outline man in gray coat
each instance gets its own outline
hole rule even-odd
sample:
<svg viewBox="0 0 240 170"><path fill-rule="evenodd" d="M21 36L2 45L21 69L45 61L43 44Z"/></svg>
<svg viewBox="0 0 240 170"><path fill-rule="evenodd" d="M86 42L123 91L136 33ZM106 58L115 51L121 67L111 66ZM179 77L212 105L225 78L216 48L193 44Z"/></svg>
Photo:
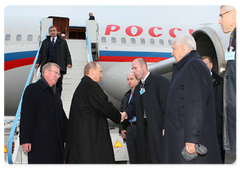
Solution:
<svg viewBox="0 0 240 170"><path fill-rule="evenodd" d="M229 46L225 55L225 59L227 62L226 68L224 76L224 130L224 146L225 150L231 150L233 154L236 154L236 10L233 6L227 5L222 5L220 9L220 17L219 24L221 24L221 27L224 33L228 33L231 32L229 44Z"/></svg>

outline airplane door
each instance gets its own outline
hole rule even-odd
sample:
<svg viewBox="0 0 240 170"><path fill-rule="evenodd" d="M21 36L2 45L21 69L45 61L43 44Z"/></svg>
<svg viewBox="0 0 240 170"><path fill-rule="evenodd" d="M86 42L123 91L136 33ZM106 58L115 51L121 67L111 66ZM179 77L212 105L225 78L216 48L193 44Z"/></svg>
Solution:
<svg viewBox="0 0 240 170"><path fill-rule="evenodd" d="M53 25L57 27L58 29L58 35L61 36L63 34L65 34L65 37L62 38L69 39L69 18L61 17L56 17L50 16L47 18L52 18L53 20Z"/></svg>
<svg viewBox="0 0 240 170"><path fill-rule="evenodd" d="M51 24L52 26L52 23L53 19L51 18L42 18L41 22L40 31L40 41L39 39L40 43L41 43L41 42L44 37L44 36L47 32L50 25Z"/></svg>

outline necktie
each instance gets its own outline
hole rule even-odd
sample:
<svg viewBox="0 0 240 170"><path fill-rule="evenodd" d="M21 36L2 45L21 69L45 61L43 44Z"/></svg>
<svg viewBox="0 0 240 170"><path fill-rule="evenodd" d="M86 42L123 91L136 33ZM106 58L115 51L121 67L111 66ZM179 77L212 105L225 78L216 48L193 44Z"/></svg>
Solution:
<svg viewBox="0 0 240 170"><path fill-rule="evenodd" d="M234 32L233 30L230 36L229 43L229 45L227 50L229 53L230 49L231 51L232 41L234 37Z"/></svg>
<svg viewBox="0 0 240 170"><path fill-rule="evenodd" d="M233 30L230 36L229 46L231 46L233 37L234 37L234 32Z"/></svg>
<svg viewBox="0 0 240 170"><path fill-rule="evenodd" d="M128 103L129 104L134 93L134 91L132 90ZM133 117L133 118L128 121L130 122L136 122L136 116Z"/></svg>
<svg viewBox="0 0 240 170"><path fill-rule="evenodd" d="M54 46L54 37L52 40L52 46Z"/></svg>
<svg viewBox="0 0 240 170"><path fill-rule="evenodd" d="M132 90L128 103L129 104L133 95L134 91Z"/></svg>

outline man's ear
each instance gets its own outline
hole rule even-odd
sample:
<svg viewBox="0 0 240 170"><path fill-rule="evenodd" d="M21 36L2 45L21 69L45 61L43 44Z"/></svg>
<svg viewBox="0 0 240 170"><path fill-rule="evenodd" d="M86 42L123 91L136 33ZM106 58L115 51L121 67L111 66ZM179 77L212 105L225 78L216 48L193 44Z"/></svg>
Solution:
<svg viewBox="0 0 240 170"><path fill-rule="evenodd" d="M43 75L48 75L48 71L49 72L46 68L43 73Z"/></svg>
<svg viewBox="0 0 240 170"><path fill-rule="evenodd" d="M236 17L236 9L232 9L232 18L235 19Z"/></svg>
<svg viewBox="0 0 240 170"><path fill-rule="evenodd" d="M90 76L94 75L94 68L90 68L89 73Z"/></svg>
<svg viewBox="0 0 240 170"><path fill-rule="evenodd" d="M181 47L181 52L184 53L185 49L185 45L183 44L179 47Z"/></svg>

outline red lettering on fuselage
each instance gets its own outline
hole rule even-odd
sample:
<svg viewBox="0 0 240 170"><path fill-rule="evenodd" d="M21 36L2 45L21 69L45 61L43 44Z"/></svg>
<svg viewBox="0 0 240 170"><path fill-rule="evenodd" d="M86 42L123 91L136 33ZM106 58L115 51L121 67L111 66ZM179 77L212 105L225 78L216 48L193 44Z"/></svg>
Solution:
<svg viewBox="0 0 240 170"><path fill-rule="evenodd" d="M130 26L129 26L125 29L125 33L129 36L134 37L140 36L143 32L144 31L142 27L134 25ZM122 28L118 25L107 25L105 32L105 35L110 35L112 33L117 32ZM159 33L157 34L156 30L160 30L160 32L164 29L161 27L150 27L148 30L148 34L152 37L159 37L163 35L164 34ZM176 35L176 31L182 31L182 29L180 28L172 28L170 29L169 30L169 35L173 38L174 38L178 35ZM188 29L189 34L192 34L193 30L194 29ZM136 30L136 33L133 33L133 28L137 29Z"/></svg>
<svg viewBox="0 0 240 170"><path fill-rule="evenodd" d="M162 28L160 27L151 27L148 32L150 36L155 37L159 37L163 34L157 34L157 36L154 32L155 29L162 30Z"/></svg>
<svg viewBox="0 0 240 170"><path fill-rule="evenodd" d="M182 31L183 30L179 28L173 28L169 30L169 35L174 38L176 37L176 34L173 32L177 29L178 31Z"/></svg>
<svg viewBox="0 0 240 170"><path fill-rule="evenodd" d="M189 29L189 34L192 34L193 30L194 29Z"/></svg>
<svg viewBox="0 0 240 170"><path fill-rule="evenodd" d="M105 33L105 35L110 35L111 32L117 32L120 28L120 26L116 25L107 25Z"/></svg>
<svg viewBox="0 0 240 170"><path fill-rule="evenodd" d="M131 26L127 27L125 31L127 35L135 37L136 36L138 36L142 34L143 30L140 26L139 26ZM133 27L135 27L137 30L136 34L133 34L131 30L132 30Z"/></svg>

